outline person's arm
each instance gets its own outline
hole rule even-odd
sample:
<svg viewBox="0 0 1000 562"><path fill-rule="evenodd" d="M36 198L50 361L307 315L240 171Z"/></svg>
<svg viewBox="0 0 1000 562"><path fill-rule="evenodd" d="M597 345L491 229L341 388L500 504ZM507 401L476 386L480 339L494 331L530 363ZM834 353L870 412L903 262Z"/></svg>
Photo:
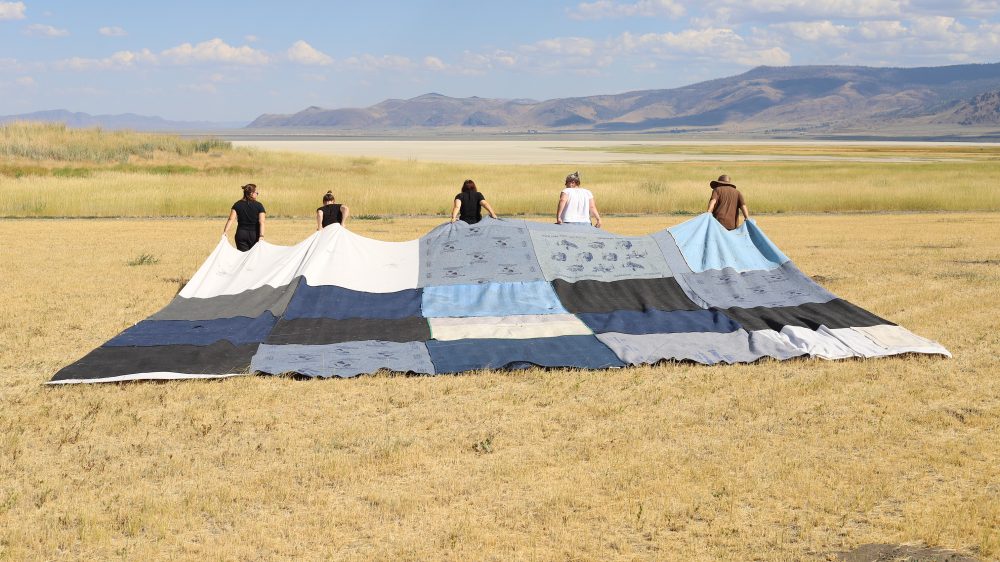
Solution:
<svg viewBox="0 0 1000 562"><path fill-rule="evenodd" d="M451 221L453 223L457 221L459 214L461 206L461 202L457 197L454 201L452 212Z"/></svg>
<svg viewBox="0 0 1000 562"><path fill-rule="evenodd" d="M594 226L601 229L602 222L601 217L599 213L596 205L596 201L592 198L589 203L589 210L591 215L596 219L596 223Z"/></svg>
<svg viewBox="0 0 1000 562"><path fill-rule="evenodd" d="M323 228L322 225L323 213L321 209L318 209L316 218L317 220L317 225L316 230L319 231Z"/></svg>
<svg viewBox="0 0 1000 562"><path fill-rule="evenodd" d="M556 220L556 224L562 224L561 217L566 206L568 202L568 197L565 193L561 193L560 196L557 207Z"/></svg>
<svg viewBox="0 0 1000 562"><path fill-rule="evenodd" d="M744 203L740 208L744 217L744 220L749 220L750 217L749 212L747 207Z"/></svg>
<svg viewBox="0 0 1000 562"><path fill-rule="evenodd" d="M717 204L718 200L717 193L713 191L712 195L708 204L707 211L708 213L712 213Z"/></svg>
<svg viewBox="0 0 1000 562"><path fill-rule="evenodd" d="M341 205L342 219L342 223L341 221L342 226L346 226L350 213L349 207L345 205Z"/></svg>
<svg viewBox="0 0 1000 562"><path fill-rule="evenodd" d="M498 219L496 214L489 204L484 198L480 203L482 207L484 207L488 212L490 217L494 219Z"/></svg>
<svg viewBox="0 0 1000 562"><path fill-rule="evenodd" d="M259 238L264 238L265 232L265 219L266 213L261 211L258 215L259 225Z"/></svg>
<svg viewBox="0 0 1000 562"><path fill-rule="evenodd" d="M233 222L237 220L237 214L235 210L236 209L232 209L228 219L225 224L222 234L223 237L227 236L228 231L231 226Z"/></svg>

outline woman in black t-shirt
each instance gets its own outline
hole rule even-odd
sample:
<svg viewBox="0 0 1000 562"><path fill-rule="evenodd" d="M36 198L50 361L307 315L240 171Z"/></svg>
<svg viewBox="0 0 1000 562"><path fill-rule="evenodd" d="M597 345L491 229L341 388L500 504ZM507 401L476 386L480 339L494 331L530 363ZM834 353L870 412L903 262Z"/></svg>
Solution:
<svg viewBox="0 0 1000 562"><path fill-rule="evenodd" d="M332 191L328 191L323 197L323 206L317 209L317 231L331 224L338 223L345 226L349 216L349 208L345 205L333 203L335 199Z"/></svg>
<svg viewBox="0 0 1000 562"><path fill-rule="evenodd" d="M237 221L237 228L235 236L235 241L237 249L244 252L249 250L257 243L259 239L264 238L265 210L262 204L257 201L258 191L256 185L252 183L242 186L244 196L232 206L230 215L223 230L223 237L227 235L229 229L233 222Z"/></svg>
<svg viewBox="0 0 1000 562"><path fill-rule="evenodd" d="M472 179L467 179L463 184L461 192L455 196L451 220L452 223L459 219L469 224L474 224L479 222L482 217L481 207L484 207L488 212L491 218L497 219L497 216L489 204L485 199L484 195L477 191L476 183Z"/></svg>

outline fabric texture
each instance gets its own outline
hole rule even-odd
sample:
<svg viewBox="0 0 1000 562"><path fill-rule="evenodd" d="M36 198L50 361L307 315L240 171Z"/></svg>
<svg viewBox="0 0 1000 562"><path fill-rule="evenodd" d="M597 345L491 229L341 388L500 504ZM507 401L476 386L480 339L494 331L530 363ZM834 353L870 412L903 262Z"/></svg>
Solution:
<svg viewBox="0 0 1000 562"><path fill-rule="evenodd" d="M720 185L714 188L710 199L715 201L716 204L712 211L712 215L722 226L728 230L732 230L737 229L740 211L740 207L744 206L745 202L742 195L736 187L732 185Z"/></svg>
<svg viewBox="0 0 1000 562"><path fill-rule="evenodd" d="M587 280L572 282L556 279L553 283L554 289L560 300L567 310L573 313L610 313L622 310L644 311L649 310L696 310L700 308L685 293L674 278L667 277L658 279L644 279L624 280L608 282Z"/></svg>
<svg viewBox="0 0 1000 562"><path fill-rule="evenodd" d="M120 346L154 346L186 344L191 345L206 345L225 340L237 345L262 342L267 337L278 319L268 311L256 318L237 317L208 320L145 320L126 330L103 345L107 347Z"/></svg>
<svg viewBox="0 0 1000 562"><path fill-rule="evenodd" d="M682 310L666 311L650 309L643 311L621 310L610 313L582 313L578 315L581 321L595 333L616 332L626 334L643 334L691 332L712 332L727 333L737 331L741 327L718 310Z"/></svg>
<svg viewBox="0 0 1000 562"><path fill-rule="evenodd" d="M370 293L348 289L333 285L311 286L303 277L300 281L284 313L284 319L313 318L347 319L354 318L383 319L395 319L421 316L422 289L409 289L387 293Z"/></svg>
<svg viewBox="0 0 1000 562"><path fill-rule="evenodd" d="M563 314L567 312L549 283L542 281L529 282L493 283L474 285L452 285L424 287L422 295L422 315L427 318L442 317L467 317L554 314Z"/></svg>
<svg viewBox="0 0 1000 562"><path fill-rule="evenodd" d="M432 338L441 341L467 339L524 339L554 337L572 335L592 335L592 331L580 318L571 314L547 314L545 315L527 315L496 317L466 317L452 318L444 317L428 319Z"/></svg>
<svg viewBox="0 0 1000 562"><path fill-rule="evenodd" d="M724 228L707 212L696 218L668 229L693 273L714 269L719 270L730 268L738 271L757 270L770 270L778 267L789 260L758 228L753 220L745 222L737 229L729 231Z"/></svg>
<svg viewBox="0 0 1000 562"><path fill-rule="evenodd" d="M397 319L344 319L314 318L282 319L274 326L265 342L271 344L295 344L320 345L355 341L376 340L402 342L423 341L431 338L427 320L422 317L408 317Z"/></svg>
<svg viewBox="0 0 1000 562"><path fill-rule="evenodd" d="M499 220L486 217L475 225L468 225L462 222L448 223L433 230L426 236L420 239L419 286L470 284L497 282L540 281L544 279L541 272L528 231L524 221Z"/></svg>
<svg viewBox="0 0 1000 562"><path fill-rule="evenodd" d="M384 369L396 372L411 372L421 374L434 374L434 369L425 344L417 342L364 341L353 341L327 345L261 345L250 366L251 370L269 374L294 373L307 376L328 378L333 377L347 378Z"/></svg>
<svg viewBox="0 0 1000 562"><path fill-rule="evenodd" d="M560 217L560 221L572 223L590 223L590 203L594 198L592 192L582 187L567 188L562 189L561 195L566 195L566 204Z"/></svg>
<svg viewBox="0 0 1000 562"><path fill-rule="evenodd" d="M317 211L322 213L321 227L325 227L334 224L342 224L343 218L341 204L333 203L326 204L318 208Z"/></svg>
<svg viewBox="0 0 1000 562"><path fill-rule="evenodd" d="M245 199L241 199L233 204L232 210L236 211L237 217L237 227L259 230L260 223L259 218L259 213L265 213L265 207L258 201Z"/></svg>
<svg viewBox="0 0 1000 562"><path fill-rule="evenodd" d="M479 223L482 218L482 213L481 202L485 200L484 195L477 191L465 191L456 195L455 200L460 201L459 219L470 225Z"/></svg>
<svg viewBox="0 0 1000 562"><path fill-rule="evenodd" d="M361 237L334 223L292 246L278 246L263 240L241 253L223 237L190 281L168 305L54 375L52 384L235 376L255 372L323 377L350 377L380 370L432 374L533 366L601 369L668 361L731 363L805 356L826 359L871 358L910 353L950 356L947 349L828 292L795 267L751 220L729 232L708 213L648 236L620 236L589 226L485 218L476 224L444 223L416 241L384 242Z"/></svg>
<svg viewBox="0 0 1000 562"><path fill-rule="evenodd" d="M657 243L649 237L622 237L591 227L584 226L582 230L568 230L555 231L531 230L532 243L545 280L561 279L571 281L587 279L591 280L612 281L622 279L644 279L665 277L672 274Z"/></svg>
<svg viewBox="0 0 1000 562"><path fill-rule="evenodd" d="M431 340L426 343L436 373L456 373L481 369L498 369L529 366L556 367L570 367L590 369L599 369L624 366L622 361L593 335L527 339L467 339L451 341L441 341Z"/></svg>

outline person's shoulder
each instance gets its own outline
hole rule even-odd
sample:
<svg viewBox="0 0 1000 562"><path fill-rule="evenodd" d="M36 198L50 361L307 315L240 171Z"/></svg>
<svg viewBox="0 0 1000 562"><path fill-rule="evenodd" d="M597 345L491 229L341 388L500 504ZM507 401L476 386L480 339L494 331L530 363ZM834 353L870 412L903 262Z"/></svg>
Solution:
<svg viewBox="0 0 1000 562"><path fill-rule="evenodd" d="M323 211L325 206L322 206L318 208L315 210L318 212Z"/></svg>
<svg viewBox="0 0 1000 562"><path fill-rule="evenodd" d="M254 201L254 208L258 210L258 212L264 212L265 210L264 206L261 202L257 201Z"/></svg>

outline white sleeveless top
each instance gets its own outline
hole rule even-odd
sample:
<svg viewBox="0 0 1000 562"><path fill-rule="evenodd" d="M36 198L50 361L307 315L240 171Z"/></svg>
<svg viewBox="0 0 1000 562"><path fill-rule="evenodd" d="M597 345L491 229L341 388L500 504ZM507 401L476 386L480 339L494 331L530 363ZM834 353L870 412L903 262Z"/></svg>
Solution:
<svg viewBox="0 0 1000 562"><path fill-rule="evenodd" d="M567 203L560 218L561 222L590 222L590 215L589 208L590 202L593 198L593 194L585 188L576 187L574 188L564 188L561 193L567 195Z"/></svg>

